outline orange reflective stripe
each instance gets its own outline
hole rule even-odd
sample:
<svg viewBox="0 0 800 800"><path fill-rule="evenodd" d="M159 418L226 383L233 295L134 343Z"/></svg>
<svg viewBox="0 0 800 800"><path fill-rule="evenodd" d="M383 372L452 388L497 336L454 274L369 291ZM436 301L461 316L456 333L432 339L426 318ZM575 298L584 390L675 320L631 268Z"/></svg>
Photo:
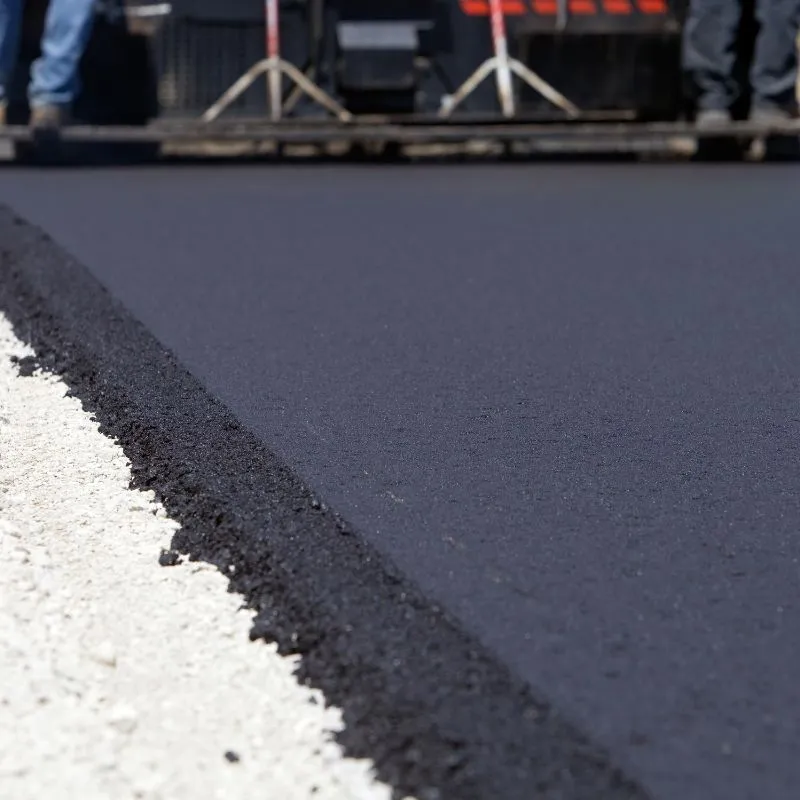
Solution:
<svg viewBox="0 0 800 800"><path fill-rule="evenodd" d="M630 15L637 12L647 15L660 15L668 13L667 0L632 0L600 0L567 0L569 13L575 15L594 15L598 13L598 2L605 14L614 15ZM508 16L521 16L532 11L537 15L550 16L557 14L558 6L557 0L502 0L502 12ZM488 0L459 0L459 8L468 16L490 16L490 5Z"/></svg>
<svg viewBox="0 0 800 800"><path fill-rule="evenodd" d="M638 9L644 14L666 14L668 11L666 0L637 0Z"/></svg>
<svg viewBox="0 0 800 800"><path fill-rule="evenodd" d="M614 15L628 15L632 13L632 7L629 0L602 0L603 9L606 13Z"/></svg>
<svg viewBox="0 0 800 800"><path fill-rule="evenodd" d="M491 13L488 0L459 0L459 4L462 11L469 16L487 16ZM501 6L504 14L511 16L521 16L528 12L524 0L502 0Z"/></svg>

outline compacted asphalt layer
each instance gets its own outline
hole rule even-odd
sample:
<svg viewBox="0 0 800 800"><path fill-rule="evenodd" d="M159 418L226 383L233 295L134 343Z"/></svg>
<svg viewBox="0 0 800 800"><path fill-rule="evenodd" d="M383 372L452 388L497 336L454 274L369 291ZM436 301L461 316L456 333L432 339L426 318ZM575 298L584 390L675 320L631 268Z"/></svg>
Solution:
<svg viewBox="0 0 800 800"><path fill-rule="evenodd" d="M615 165L305 166L181 167L60 172L0 170L0 202L45 231L79 261L250 431L300 476L369 543L526 685L602 748L649 796L669 800L790 800L800 784L800 172L790 166Z"/></svg>

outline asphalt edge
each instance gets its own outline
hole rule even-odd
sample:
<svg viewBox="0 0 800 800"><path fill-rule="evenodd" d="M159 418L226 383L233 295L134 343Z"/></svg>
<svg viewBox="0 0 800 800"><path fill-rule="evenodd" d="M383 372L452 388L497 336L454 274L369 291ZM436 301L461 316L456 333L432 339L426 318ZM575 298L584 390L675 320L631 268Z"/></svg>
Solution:
<svg viewBox="0 0 800 800"><path fill-rule="evenodd" d="M372 759L379 779L391 786L397 799L411 795L421 800L459 800L555 798L566 800L645 800L647 793L615 765L609 756L518 680L371 547L343 519L316 499L311 489L217 402L88 271L40 230L0 206L0 305L20 338L35 349L35 361L18 364L23 373L39 366L60 376L100 424L101 430L118 441L131 462L134 486L153 490L171 517L183 526L160 561L165 567L182 557L214 564L230 580L230 590L257 612L250 638L277 642L281 652L300 655L299 680L322 691L328 701L342 709L346 729L338 737L347 756Z"/></svg>

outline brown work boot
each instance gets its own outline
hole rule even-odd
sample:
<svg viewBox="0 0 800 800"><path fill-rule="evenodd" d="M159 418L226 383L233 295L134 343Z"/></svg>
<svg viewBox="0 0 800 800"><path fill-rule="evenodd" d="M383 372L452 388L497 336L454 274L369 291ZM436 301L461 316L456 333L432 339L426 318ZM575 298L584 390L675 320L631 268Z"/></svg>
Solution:
<svg viewBox="0 0 800 800"><path fill-rule="evenodd" d="M35 130L45 131L50 130L56 130L69 123L69 109L65 106L49 104L31 106L30 123L30 127Z"/></svg>

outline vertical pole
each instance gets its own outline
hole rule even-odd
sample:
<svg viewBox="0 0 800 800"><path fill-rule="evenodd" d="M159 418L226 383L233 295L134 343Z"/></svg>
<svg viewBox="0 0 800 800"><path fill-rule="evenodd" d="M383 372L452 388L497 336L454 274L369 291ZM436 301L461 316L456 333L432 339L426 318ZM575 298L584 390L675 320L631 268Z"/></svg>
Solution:
<svg viewBox="0 0 800 800"><path fill-rule="evenodd" d="M505 117L511 117L515 114L511 71L509 59L506 27L502 5L502 0L489 0L490 8L492 36L496 62L496 74L498 93L503 113Z"/></svg>
<svg viewBox="0 0 800 800"><path fill-rule="evenodd" d="M557 0L557 30L562 33L566 28L568 22L569 14L568 0Z"/></svg>
<svg viewBox="0 0 800 800"><path fill-rule="evenodd" d="M282 94L281 90L282 78L280 55L279 12L279 0L265 0L266 44L267 57L269 61L269 66L267 71L269 100L272 121L280 120L281 114Z"/></svg>

